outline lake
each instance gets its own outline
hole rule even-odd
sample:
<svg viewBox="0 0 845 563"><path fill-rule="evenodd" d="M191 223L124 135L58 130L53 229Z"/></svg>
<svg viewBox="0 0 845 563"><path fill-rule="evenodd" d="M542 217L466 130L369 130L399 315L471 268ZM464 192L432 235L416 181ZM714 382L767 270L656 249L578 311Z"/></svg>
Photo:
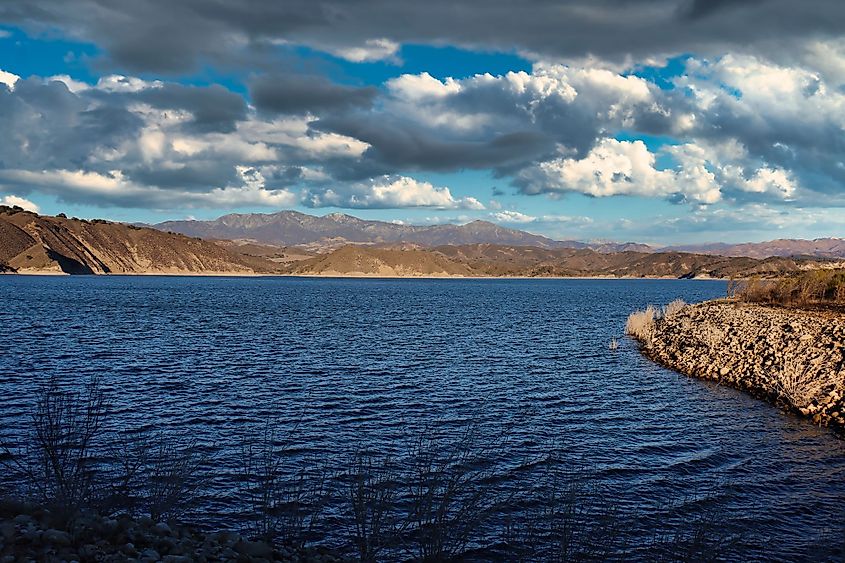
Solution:
<svg viewBox="0 0 845 563"><path fill-rule="evenodd" d="M631 310L680 298L690 303L725 295L725 282L686 280L467 280L160 277L40 277L0 276L0 420L7 432L18 427L38 384L52 375L71 382L101 376L113 403L115 424L190 436L213 457L216 477L205 484L195 519L207 526L235 526L241 509L235 506L239 443L271 418L296 442L296 454L339 463L352 448L393 456L420 434L459 432L461 428L506 429L507 437L496 449L500 477L506 481L551 450L588 476L621 511L636 510L639 538L655 528L669 536L697 513L717 514L720 525L735 536L726 551L733 557L793 560L808 557L832 535L842 542L845 458L843 442L829 432L733 390L682 376L648 362L621 332ZM619 339L619 349L608 349L613 338Z"/></svg>

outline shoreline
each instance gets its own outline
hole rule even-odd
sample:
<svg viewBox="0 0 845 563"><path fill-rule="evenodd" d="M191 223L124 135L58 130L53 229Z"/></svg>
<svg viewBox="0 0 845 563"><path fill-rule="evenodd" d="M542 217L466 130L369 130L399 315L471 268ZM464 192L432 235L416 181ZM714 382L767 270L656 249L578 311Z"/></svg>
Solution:
<svg viewBox="0 0 845 563"><path fill-rule="evenodd" d="M845 315L837 311L781 308L721 299L685 306L678 311L654 318L650 327L631 335L640 345L641 352L652 361L685 375L711 381L743 391L792 413L809 419L815 424L830 427L840 435L845 434Z"/></svg>
<svg viewBox="0 0 845 563"><path fill-rule="evenodd" d="M729 278L700 277L686 278L671 276L468 276L446 275L425 275L413 276L356 274L286 274L247 272L130 272L95 274L71 274L64 272L47 271L39 272L30 271L26 272L4 272L0 275L30 277L142 277L146 276L175 277L233 277L298 278L335 279L382 279L386 280L403 279L450 280L592 280L600 281L605 280L663 280L728 282Z"/></svg>

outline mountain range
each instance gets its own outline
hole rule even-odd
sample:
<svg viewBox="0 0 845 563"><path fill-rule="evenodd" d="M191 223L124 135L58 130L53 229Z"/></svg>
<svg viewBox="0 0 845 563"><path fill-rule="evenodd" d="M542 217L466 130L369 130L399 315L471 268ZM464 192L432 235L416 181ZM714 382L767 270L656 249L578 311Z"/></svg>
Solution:
<svg viewBox="0 0 845 563"><path fill-rule="evenodd" d="M12 207L0 206L0 272L18 273L115 274L164 274L265 275L445 277L575 277L596 276L619 277L773 277L803 269L841 267L842 261L818 258L771 257L764 259L722 256L675 251L639 252L634 250L608 251L607 246L591 249L584 243L557 241L481 222L460 226L410 227L403 231L427 243L386 241L388 237L399 237L389 223L369 222L343 216L329 216L327 222L353 225L345 233L369 244L342 242L339 236L331 239L337 247L282 246L247 240L208 240L151 228L106 221L44 216ZM299 240L313 240L315 227L301 228ZM378 242L363 238L362 229L382 233ZM453 243L457 240L474 240L488 237L497 242ZM529 246L507 242L515 240L532 242ZM240 223L241 235L250 231ZM324 229L322 233L338 233Z"/></svg>
<svg viewBox="0 0 845 563"><path fill-rule="evenodd" d="M845 238L823 238L812 240L786 239L757 243L728 244L722 243L660 247L637 243L587 242L572 240L555 240L547 237L478 220L462 225L447 224L424 226L407 225L381 221L364 220L345 214L335 213L319 217L293 211L283 211L270 214L231 214L209 221L169 221L152 226L158 229L206 239L247 241L283 247L298 246L311 251L328 251L350 244L378 245L400 243L412 243L427 247L474 244L490 244L553 249L590 249L603 254L630 251L647 253L656 252L684 252L733 257L764 258L774 256L804 256L833 259L845 258Z"/></svg>
<svg viewBox="0 0 845 563"><path fill-rule="evenodd" d="M560 241L519 230L506 228L487 221L476 220L463 225L448 224L424 226L407 225L381 221L363 220L346 214L334 213L320 217L293 211L283 211L272 214L232 214L208 221L169 221L152 226L158 229L208 239L247 240L279 246L304 246L316 249L332 249L348 244L372 244L413 243L428 247L481 243L549 248L592 248L591 244L572 240ZM635 244L600 243L596 245L606 252L626 250L648 251L651 247Z"/></svg>

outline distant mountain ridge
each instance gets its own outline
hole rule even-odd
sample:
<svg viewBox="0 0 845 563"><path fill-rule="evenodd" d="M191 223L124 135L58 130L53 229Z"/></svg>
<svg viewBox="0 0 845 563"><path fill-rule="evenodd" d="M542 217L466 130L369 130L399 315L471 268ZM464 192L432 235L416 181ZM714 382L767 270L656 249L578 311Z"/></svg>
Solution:
<svg viewBox="0 0 845 563"><path fill-rule="evenodd" d="M587 242L572 240L558 240L480 220L461 225L449 224L419 226L361 219L347 214L333 213L321 217L293 211L282 211L269 214L229 214L214 220L202 221L170 221L153 225L153 228L202 238L226 240L247 240L279 246L303 246L322 251L337 249L347 244L379 245L401 243L410 243L432 248L447 245L486 244L554 249L590 249L600 253L611 253L631 251L644 253L663 252L686 252L724 256L757 258L803 256L832 259L845 259L845 239L831 237L812 240L784 239L755 243L730 244L726 243L679 245L660 247L631 242Z"/></svg>
<svg viewBox="0 0 845 563"><path fill-rule="evenodd" d="M320 217L293 211L282 211L270 214L232 214L208 221L170 221L153 225L157 229L203 238L236 240L243 239L282 246L303 245L322 243L328 247L338 247L347 243L370 244L413 243L428 247L469 244L491 244L547 248L593 248L602 252L614 252L628 250L651 251L651 247L634 243L598 243L594 245L577 241L561 241L479 220L462 225L448 224L425 226L406 225L381 221L364 220L346 214L334 213Z"/></svg>
<svg viewBox="0 0 845 563"><path fill-rule="evenodd" d="M838 259L845 258L845 238L828 237L810 240L800 239L779 239L757 243L746 243L732 244L720 243L674 246L660 250L702 253L731 257L740 257L763 258L774 256L807 256Z"/></svg>

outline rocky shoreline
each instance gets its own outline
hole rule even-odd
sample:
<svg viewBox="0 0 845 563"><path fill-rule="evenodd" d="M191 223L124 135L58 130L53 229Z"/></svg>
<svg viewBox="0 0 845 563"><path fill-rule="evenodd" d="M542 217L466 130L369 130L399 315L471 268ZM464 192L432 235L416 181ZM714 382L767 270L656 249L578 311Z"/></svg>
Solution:
<svg viewBox="0 0 845 563"><path fill-rule="evenodd" d="M833 311L795 309L744 303L728 300L719 300L697 304L636 313L629 320L627 332L640 343L642 352L656 362L689 376L710 380L742 390L810 419L817 424L831 427L841 433L845 430L845 314Z"/></svg>
<svg viewBox="0 0 845 563"><path fill-rule="evenodd" d="M97 515L82 515L69 519L60 517L43 508L19 503L12 506L5 503L0 512L0 563L11 563L16 561L75 562L122 562L127 561L185 563L192 562L235 561L245 563L279 561L298 563L320 563L337 562L345 560L326 549L285 547L262 541L254 541L235 532L204 533L186 526L155 522L148 517L132 518L126 515L112 517Z"/></svg>

